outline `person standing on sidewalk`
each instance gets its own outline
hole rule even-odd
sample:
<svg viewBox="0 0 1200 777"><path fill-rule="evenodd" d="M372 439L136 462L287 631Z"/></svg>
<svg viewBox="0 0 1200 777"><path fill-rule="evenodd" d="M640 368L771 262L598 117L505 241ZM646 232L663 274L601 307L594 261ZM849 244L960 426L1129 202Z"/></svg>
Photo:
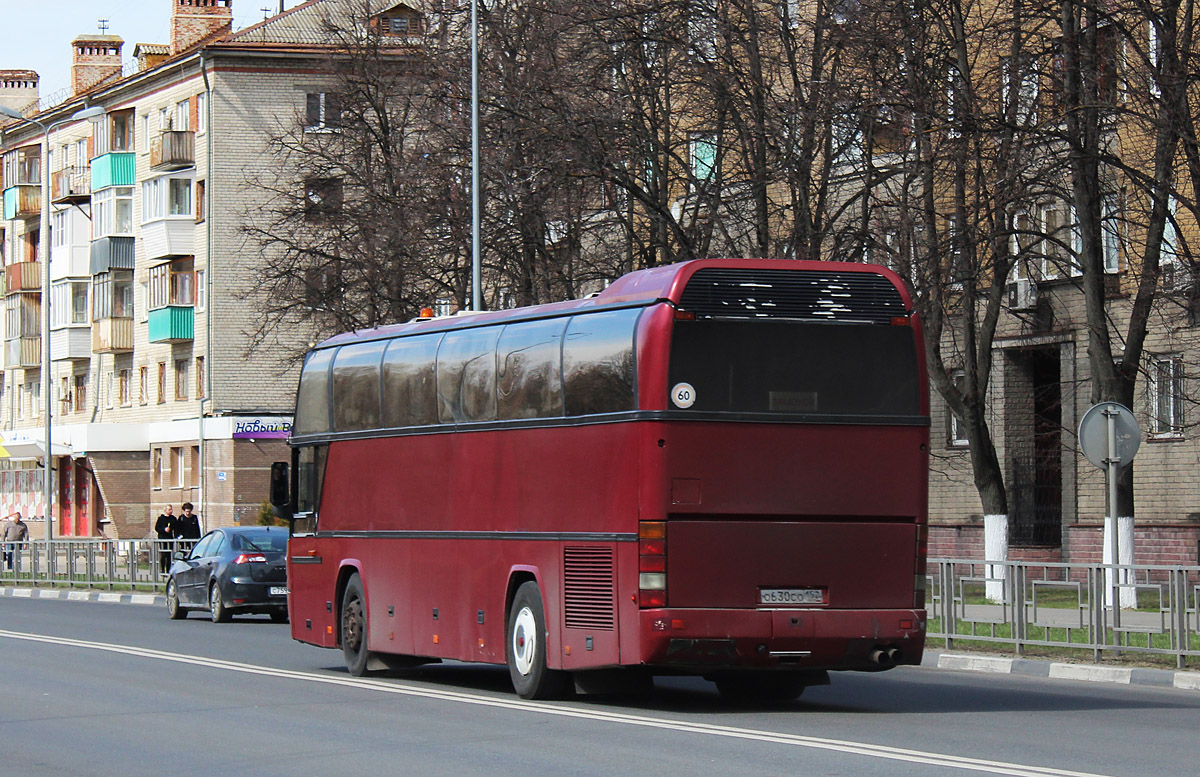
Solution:
<svg viewBox="0 0 1200 777"><path fill-rule="evenodd" d="M193 513L194 505L190 502L184 502L181 506L182 514L177 518L176 527L178 538L185 541L180 543L182 550L189 552L201 535L198 517Z"/></svg>
<svg viewBox="0 0 1200 777"><path fill-rule="evenodd" d="M15 552L21 550L28 539L28 526L24 523L20 512L16 512L4 526L3 533L0 538L3 542L3 558L8 570L13 570L13 559Z"/></svg>
<svg viewBox="0 0 1200 777"><path fill-rule="evenodd" d="M178 529L177 520L173 513L173 508L172 504L166 504L155 522L155 531L158 541L159 551L160 571L165 574L171 566L173 540L178 537Z"/></svg>

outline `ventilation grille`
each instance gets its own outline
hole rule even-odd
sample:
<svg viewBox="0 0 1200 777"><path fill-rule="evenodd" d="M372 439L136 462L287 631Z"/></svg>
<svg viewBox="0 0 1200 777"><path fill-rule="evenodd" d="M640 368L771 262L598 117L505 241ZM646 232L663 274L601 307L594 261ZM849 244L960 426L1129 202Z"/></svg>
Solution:
<svg viewBox="0 0 1200 777"><path fill-rule="evenodd" d="M679 307L696 314L698 318L776 318L879 323L890 323L892 318L907 315L900 293L885 276L870 272L836 272L725 268L706 268L697 271L687 283Z"/></svg>
<svg viewBox="0 0 1200 777"><path fill-rule="evenodd" d="M614 627L614 589L613 552L611 548L597 547L564 547L565 589L565 627L611 631Z"/></svg>

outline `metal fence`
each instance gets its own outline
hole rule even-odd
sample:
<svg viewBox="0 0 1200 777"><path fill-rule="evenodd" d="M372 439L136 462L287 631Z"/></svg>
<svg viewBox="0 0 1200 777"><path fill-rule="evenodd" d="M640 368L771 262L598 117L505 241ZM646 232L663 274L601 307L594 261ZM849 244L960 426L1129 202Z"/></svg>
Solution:
<svg viewBox="0 0 1200 777"><path fill-rule="evenodd" d="M18 544L0 544L4 554L0 561L0 585L58 586L114 590L151 591L159 590L166 582L165 570L169 567L175 552L189 548L195 541L144 539L133 540L55 539L48 548L46 542L37 540Z"/></svg>
<svg viewBox="0 0 1200 777"><path fill-rule="evenodd" d="M1177 668L1200 656L1200 566L1157 566L1082 564L1038 562L929 559L927 601L929 624L928 637L952 649L956 642L979 642L1010 646L1021 656L1032 646L1090 651L1097 662L1107 655L1136 653L1174 656ZM1003 594L991 601L985 593L989 583ZM1123 605L1114 609L1113 600Z"/></svg>

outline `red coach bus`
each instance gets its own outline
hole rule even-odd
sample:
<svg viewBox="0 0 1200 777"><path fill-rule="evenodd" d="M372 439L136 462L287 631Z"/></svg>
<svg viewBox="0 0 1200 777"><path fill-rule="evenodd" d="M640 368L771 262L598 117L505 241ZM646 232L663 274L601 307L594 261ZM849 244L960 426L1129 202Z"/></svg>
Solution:
<svg viewBox="0 0 1200 777"><path fill-rule="evenodd" d="M723 695L794 699L807 685L828 683L828 670L875 670L920 662L923 651L929 416L921 332L906 293L893 272L871 265L774 260L699 260L630 273L590 299L408 323L333 337L308 353L300 379L290 466L275 464L273 499L293 521L288 570L292 637L343 651L350 672L448 659L508 665L516 693L525 698L551 698L599 679L686 672L712 678Z"/></svg>

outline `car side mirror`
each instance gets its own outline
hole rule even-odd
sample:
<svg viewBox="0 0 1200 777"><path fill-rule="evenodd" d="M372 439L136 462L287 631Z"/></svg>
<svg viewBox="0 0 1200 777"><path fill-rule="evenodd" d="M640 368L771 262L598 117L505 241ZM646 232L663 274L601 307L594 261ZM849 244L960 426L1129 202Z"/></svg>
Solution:
<svg viewBox="0 0 1200 777"><path fill-rule="evenodd" d="M173 554L173 558L177 560L186 560L188 556L188 552L183 550L176 550Z"/></svg>

